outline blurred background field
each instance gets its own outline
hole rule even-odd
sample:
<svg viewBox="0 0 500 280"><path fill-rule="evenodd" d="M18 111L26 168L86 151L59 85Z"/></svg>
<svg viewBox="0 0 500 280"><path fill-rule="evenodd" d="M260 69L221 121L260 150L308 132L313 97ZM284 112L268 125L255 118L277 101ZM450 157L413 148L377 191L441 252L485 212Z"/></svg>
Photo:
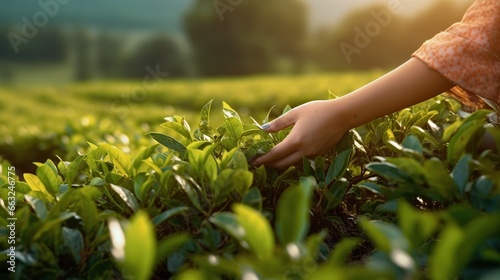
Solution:
<svg viewBox="0 0 500 280"><path fill-rule="evenodd" d="M0 157L8 160L21 170L33 170L33 162L58 157L70 160L89 142L104 141L120 145L129 152L151 140L143 134L157 128L166 115L184 115L190 124L195 124L201 106L213 99L215 112L224 100L232 106L250 123L250 115L260 121L274 105L272 116L277 116L286 105L295 106L311 100L329 98L329 94L343 95L367 83L408 59L423 41L460 19L471 0L452 1L383 1L373 0L337 1L315 0L234 1L216 0L127 1L5 0L0 5ZM391 7L394 2L399 5L396 13ZM220 114L214 113L212 118L221 118Z"/></svg>
<svg viewBox="0 0 500 280"><path fill-rule="evenodd" d="M292 76L258 76L234 78L184 79L173 79L162 82L146 92L141 91L142 83L130 81L97 82L55 86L0 86L1 111L0 118L4 120L0 126L0 154L21 169L30 170L36 167L31 162L40 161L57 156L69 161L87 146L86 142L97 142L104 141L122 145L129 150L154 142L143 134L152 130L158 129L166 116L177 115L184 117L192 125L197 125L199 112L204 104L213 99L212 121L216 124L222 122L222 101L226 102L239 112L243 120L251 124L250 116L261 122L270 110L272 117L278 116L286 105L295 106L314 99L328 99L330 94L343 95L382 75L381 71L371 72L347 72L332 74Z"/></svg>

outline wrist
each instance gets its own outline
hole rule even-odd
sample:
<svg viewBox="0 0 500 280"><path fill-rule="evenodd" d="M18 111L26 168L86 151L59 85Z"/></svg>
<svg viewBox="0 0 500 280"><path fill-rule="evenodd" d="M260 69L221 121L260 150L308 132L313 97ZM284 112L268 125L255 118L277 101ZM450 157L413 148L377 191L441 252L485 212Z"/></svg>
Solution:
<svg viewBox="0 0 500 280"><path fill-rule="evenodd" d="M328 100L329 106L329 112L331 112L330 119L334 120L335 128L340 130L346 132L360 125L358 123L359 121L358 116L352 108L348 102L346 102L345 98L339 97L339 98Z"/></svg>

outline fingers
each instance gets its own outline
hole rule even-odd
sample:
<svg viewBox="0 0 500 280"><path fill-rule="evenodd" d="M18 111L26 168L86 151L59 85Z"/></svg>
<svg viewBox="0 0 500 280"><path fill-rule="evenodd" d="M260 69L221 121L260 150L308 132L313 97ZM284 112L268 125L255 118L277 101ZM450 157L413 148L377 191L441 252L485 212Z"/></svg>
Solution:
<svg viewBox="0 0 500 280"><path fill-rule="evenodd" d="M275 168L279 169L283 169L295 164L299 163L302 159L302 155L299 151L295 151L290 153L288 153L281 157L273 154L273 150L265 155L259 157L251 163L256 166L264 165Z"/></svg>
<svg viewBox="0 0 500 280"><path fill-rule="evenodd" d="M289 166L296 165L302 162L303 156L300 152L296 151L286 157L274 162L267 164L268 166L273 167L277 169L285 169L289 167Z"/></svg>
<svg viewBox="0 0 500 280"><path fill-rule="evenodd" d="M264 165L281 169L285 167L289 166L301 161L303 154L300 150L300 144L293 140L295 139L293 131L282 141L278 144L270 151L268 153L258 157L251 163L256 166Z"/></svg>
<svg viewBox="0 0 500 280"><path fill-rule="evenodd" d="M277 132L288 127L292 125L296 122L296 114L294 110L293 109L291 110L285 114L277 118L271 122L263 125L262 128L267 132L272 133Z"/></svg>

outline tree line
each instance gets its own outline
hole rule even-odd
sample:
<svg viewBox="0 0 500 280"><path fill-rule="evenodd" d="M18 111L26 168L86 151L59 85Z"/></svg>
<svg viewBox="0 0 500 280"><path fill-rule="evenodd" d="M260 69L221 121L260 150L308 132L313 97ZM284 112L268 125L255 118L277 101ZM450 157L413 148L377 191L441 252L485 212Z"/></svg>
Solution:
<svg viewBox="0 0 500 280"><path fill-rule="evenodd" d="M405 16L385 5L373 5L354 11L335 25L322 27L316 30L310 31L307 6L301 0L254 0L250 1L236 0L218 0L214 1L196 0L182 19L187 45L167 34L156 34L136 45L134 49L125 51L125 37L102 31L98 36L91 37L85 30L77 29L69 35L61 30L50 28L43 29L17 54L13 52L7 36L0 36L0 61L12 61L50 63L59 62L68 56L67 51L71 45L76 64L75 79L84 80L97 76L107 78L144 78L146 66L161 65L162 70L173 76L231 76L276 73L300 73L310 71L328 71L365 70L375 68L391 68L407 60L422 43L461 18L467 7L449 0L436 2L424 11L410 17ZM2 28L0 34L9 34L14 28Z"/></svg>

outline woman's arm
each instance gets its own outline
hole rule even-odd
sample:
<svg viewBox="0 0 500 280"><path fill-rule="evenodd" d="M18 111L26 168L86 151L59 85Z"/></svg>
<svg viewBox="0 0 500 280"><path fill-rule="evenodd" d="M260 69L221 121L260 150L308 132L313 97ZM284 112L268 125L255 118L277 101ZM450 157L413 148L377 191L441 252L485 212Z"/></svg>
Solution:
<svg viewBox="0 0 500 280"><path fill-rule="evenodd" d="M412 58L396 69L363 87L337 99L309 102L293 109L268 124L264 125L265 130L269 132L276 132L292 125L294 126L291 132L282 142L278 144L268 153L254 160L253 165L266 165L278 168L283 168L297 163L304 157L313 157L327 153L340 140L344 133L353 128L364 124L375 119L418 103L433 97L452 88L453 84L437 72L429 68L422 62L416 58Z"/></svg>

